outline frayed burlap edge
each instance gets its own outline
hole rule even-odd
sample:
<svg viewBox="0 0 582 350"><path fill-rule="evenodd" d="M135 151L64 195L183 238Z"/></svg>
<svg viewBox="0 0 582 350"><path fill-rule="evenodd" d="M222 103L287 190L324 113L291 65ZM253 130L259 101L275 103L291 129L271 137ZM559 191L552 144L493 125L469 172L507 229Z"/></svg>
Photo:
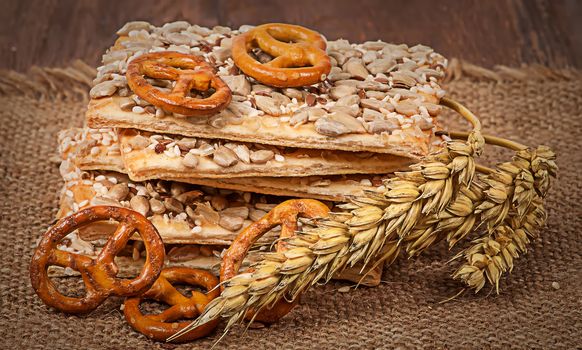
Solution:
<svg viewBox="0 0 582 350"><path fill-rule="evenodd" d="M58 68L33 66L26 72L22 73L11 70L0 70L0 96L12 96L16 95L34 97L40 100L65 99L88 100L88 91L97 72L97 70L81 60L75 60L68 67ZM537 64L525 65L518 67L512 67L497 65L490 69L455 58L450 60L445 82L457 80L463 77L500 82L510 80L573 80L582 78L582 72L578 70L569 68L556 69Z"/></svg>

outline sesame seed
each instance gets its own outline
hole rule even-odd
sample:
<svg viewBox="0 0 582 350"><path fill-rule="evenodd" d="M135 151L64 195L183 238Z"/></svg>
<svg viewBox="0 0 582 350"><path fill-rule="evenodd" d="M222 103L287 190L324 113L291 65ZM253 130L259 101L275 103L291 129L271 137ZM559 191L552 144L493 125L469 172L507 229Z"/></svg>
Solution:
<svg viewBox="0 0 582 350"><path fill-rule="evenodd" d="M285 157L279 154L276 154L275 156L275 160L279 162L281 162L285 161Z"/></svg>
<svg viewBox="0 0 582 350"><path fill-rule="evenodd" d="M203 232L202 231L202 227L198 226L196 226L192 228L191 232L196 234L197 233Z"/></svg>

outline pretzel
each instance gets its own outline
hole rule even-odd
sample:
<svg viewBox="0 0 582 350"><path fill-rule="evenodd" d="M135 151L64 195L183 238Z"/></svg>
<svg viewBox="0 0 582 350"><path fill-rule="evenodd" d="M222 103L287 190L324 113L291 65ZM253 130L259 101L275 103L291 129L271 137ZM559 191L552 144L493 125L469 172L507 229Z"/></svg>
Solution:
<svg viewBox="0 0 582 350"><path fill-rule="evenodd" d="M328 214L329 208L321 202L311 199L295 199L288 200L278 205L262 218L249 226L237 236L223 257L220 273L220 280L223 282L235 276L238 272L244 258L247 254L251 246L264 234L277 225L281 225L281 231L280 238L287 238L293 236L297 230L297 218L299 215L310 218L322 217ZM283 299L278 301L275 305L268 309L261 310L254 319L261 322L268 323L274 323L289 312L298 302L298 298L290 302ZM287 250L285 241L280 239L277 245L277 251L280 252ZM251 312L245 316L248 320L253 318L254 312Z"/></svg>
<svg viewBox="0 0 582 350"><path fill-rule="evenodd" d="M311 85L324 80L331 69L331 62L325 52L326 46L325 40L319 33L300 26L277 23L259 25L251 30L234 38L232 45L232 57L236 65L246 74L267 85L278 87L295 87ZM253 58L248 52L257 47L275 58L269 62L262 64Z"/></svg>
<svg viewBox="0 0 582 350"><path fill-rule="evenodd" d="M32 285L35 291L45 304L67 313L85 313L94 310L109 296L131 296L139 294L147 290L155 281L163 267L164 257L164 245L155 227L143 216L136 212L125 208L105 206L96 206L84 209L60 220L45 233L34 253L30 267L30 276ZM120 224L107 242L95 260L89 257L56 249L59 242L70 233L81 227L94 222L113 219ZM134 232L138 233L143 240L146 252L146 259L145 264L140 273L136 278L129 280L115 278L119 267L114 262L115 255L122 250ZM63 295L57 290L48 277L47 268L52 265L63 267L68 267L81 273L87 291L85 296L81 298L69 297Z"/></svg>
<svg viewBox="0 0 582 350"><path fill-rule="evenodd" d="M218 279L208 271L184 267L171 267L163 270L160 276L149 290L143 294L135 297L127 298L124 304L124 314L127 321L135 330L154 340L163 341L191 323L187 321L183 322L172 322L181 319L192 319L200 315L208 303L219 295L218 284ZM200 326L176 339L177 342L191 341L207 335L217 326L219 318ZM143 315L139 308L140 303L147 299L151 299L171 305L171 307L156 315ZM186 297L175 288L171 283L179 283L204 287L209 292L205 294L193 290L190 298Z"/></svg>
<svg viewBox="0 0 582 350"><path fill-rule="evenodd" d="M156 52L139 56L128 64L126 76L128 85L136 95L154 105L175 113L186 116L203 116L215 114L227 107L231 100L232 95L229 88L213 71L212 67L204 61L204 57L172 52ZM176 81L175 85L170 92L165 92L151 85L145 78L166 79ZM203 92L213 89L213 94L206 98L195 98L188 95L192 89Z"/></svg>

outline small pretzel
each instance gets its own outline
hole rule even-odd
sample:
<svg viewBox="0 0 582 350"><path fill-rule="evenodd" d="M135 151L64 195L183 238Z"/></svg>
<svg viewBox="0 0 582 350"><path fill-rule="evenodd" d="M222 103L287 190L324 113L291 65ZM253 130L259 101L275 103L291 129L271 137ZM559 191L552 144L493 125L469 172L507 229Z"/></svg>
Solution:
<svg viewBox="0 0 582 350"><path fill-rule="evenodd" d="M311 199L292 200L288 200L278 205L262 218L249 226L237 236L229 248L225 253L222 260L220 275L221 283L235 276L238 272L244 258L247 254L251 246L263 235L277 225L281 225L281 231L280 238L287 238L293 236L297 230L297 217L301 215L308 218L324 217L328 214L329 208L321 202ZM274 323L289 312L298 302L298 298L291 302L281 299L271 308L261 310L254 320L266 323ZM281 240L277 244L277 251L280 252L287 250L285 241ZM252 312L246 315L248 320L254 316Z"/></svg>
<svg viewBox="0 0 582 350"><path fill-rule="evenodd" d="M132 296L146 291L155 281L163 267L164 257L164 247L161 237L153 225L143 216L136 212L125 208L105 206L97 206L84 209L60 220L45 233L34 253L30 267L30 277L33 288L44 303L57 309L69 313L85 313L94 310L110 295L123 296ZM81 227L94 222L111 219L117 221L119 225L114 233L108 240L96 259L85 256L56 249L58 244L68 234ZM116 254L122 250L134 232L138 233L143 240L146 252L146 262L140 273L136 278L129 280L116 278L118 268L114 260ZM70 268L80 272L86 288L86 294L83 298L68 297L63 295L57 290L48 277L47 268L52 265Z"/></svg>
<svg viewBox="0 0 582 350"><path fill-rule="evenodd" d="M232 57L235 63L243 72L264 84L277 87L295 87L311 85L324 80L331 68L331 61L325 52L326 46L325 40L319 33L300 26L287 24L273 23L258 26L251 30L234 38L232 45ZM275 58L269 62L262 64L253 58L248 52L257 47Z"/></svg>
<svg viewBox="0 0 582 350"><path fill-rule="evenodd" d="M156 106L161 107L166 110L186 116L203 116L215 114L227 107L231 100L232 94L229 88L213 71L212 67L201 56L189 55L176 52L156 52L139 56L128 64L126 76L128 84L132 91L141 98ZM176 81L175 85L170 92L164 92L150 84L145 78L166 79ZM195 98L190 96L191 89L203 92L211 90L215 90L208 98Z"/></svg>
<svg viewBox="0 0 582 350"><path fill-rule="evenodd" d="M208 303L219 295L218 284L218 279L209 272L185 267L171 267L163 270L159 278L149 290L143 294L136 297L127 298L124 305L124 314L127 321L135 330L154 340L163 341L190 324L190 321L178 322L172 322L181 319L193 319L200 315ZM219 319L215 319L188 332L174 341L180 342L191 341L207 335L217 326ZM156 315L143 315L139 308L140 303L147 299L151 299L171 305L171 307ZM171 283L180 283L201 286L209 292L205 294L192 290L192 295L189 299L177 290Z"/></svg>

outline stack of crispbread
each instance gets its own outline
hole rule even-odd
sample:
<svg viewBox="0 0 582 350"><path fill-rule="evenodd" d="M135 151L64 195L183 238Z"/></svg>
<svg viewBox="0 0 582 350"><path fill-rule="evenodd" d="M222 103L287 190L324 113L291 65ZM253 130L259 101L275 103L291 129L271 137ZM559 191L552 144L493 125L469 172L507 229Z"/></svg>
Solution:
<svg viewBox="0 0 582 350"><path fill-rule="evenodd" d="M280 88L263 85L237 68L231 56L232 38L253 28L245 25L236 30L219 26L210 29L180 21L157 27L145 22L129 22L118 31L119 39L104 55L92 88L85 128L65 130L60 133L61 172L65 181L59 214L60 218L87 206L103 204L129 207L143 214L155 225L167 246L168 265L177 264L217 270L222 250L229 245L237 234L287 197L324 199L331 206L364 192L385 190L382 180L395 171L402 170L441 145L442 140L435 135L440 107L438 103L444 92L438 84L444 76L446 60L427 46L394 45L379 41L351 44L345 40L327 41L327 50L332 70L314 85ZM172 113L137 96L128 85L126 75L128 63L144 54L164 51L203 56L232 91L232 99L226 108L214 115L188 117ZM68 237L65 249L95 254L103 240L111 231L111 223L94 225ZM119 257L120 264L130 268L140 262L143 244L136 240L126 257ZM172 80L148 79L149 83L162 91L172 88ZM278 233L276 228L261 240L261 249L267 249ZM267 63L272 57L258 49L252 52L259 62ZM367 284L379 283L381 270L368 276ZM359 280L354 270L345 272L348 279Z"/></svg>

